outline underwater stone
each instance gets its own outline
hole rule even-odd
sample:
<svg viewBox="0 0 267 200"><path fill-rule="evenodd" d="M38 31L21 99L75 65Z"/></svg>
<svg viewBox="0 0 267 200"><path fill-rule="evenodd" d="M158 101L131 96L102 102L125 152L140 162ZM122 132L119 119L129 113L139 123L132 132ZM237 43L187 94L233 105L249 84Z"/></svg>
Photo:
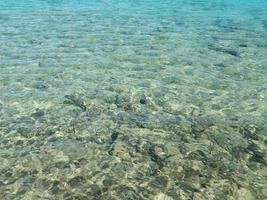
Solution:
<svg viewBox="0 0 267 200"><path fill-rule="evenodd" d="M247 150L253 153L253 154L250 160L253 161L261 163L265 165L267 165L266 152L265 152L261 149L260 148L257 144L253 143L249 145L248 144Z"/></svg>
<svg viewBox="0 0 267 200"><path fill-rule="evenodd" d="M140 99L140 103L143 104L147 104L147 99L145 95L142 95Z"/></svg>
<svg viewBox="0 0 267 200"><path fill-rule="evenodd" d="M18 133L23 134L24 134L28 133L32 130L26 127L19 127L17 130Z"/></svg>
<svg viewBox="0 0 267 200"><path fill-rule="evenodd" d="M67 163L63 161L59 161L55 163L55 167L61 169L63 169L70 168L70 167L69 163Z"/></svg>
<svg viewBox="0 0 267 200"><path fill-rule="evenodd" d="M112 178L105 178L102 183L104 183L102 184L106 187L111 187L113 183L114 182L110 179Z"/></svg>
<svg viewBox="0 0 267 200"><path fill-rule="evenodd" d="M248 45L246 44L240 44L239 47L248 47Z"/></svg>
<svg viewBox="0 0 267 200"><path fill-rule="evenodd" d="M240 54L240 50L235 48L231 48L223 47L213 46L215 45L212 44L208 45L210 49L216 51L226 53L233 56L239 56Z"/></svg>
<svg viewBox="0 0 267 200"><path fill-rule="evenodd" d="M177 182L176 185L177 186L181 189L186 192L194 193L195 192L200 192L200 190L196 188L191 186L190 184L183 182Z"/></svg>
<svg viewBox="0 0 267 200"><path fill-rule="evenodd" d="M183 154L185 154L190 150L189 146L184 143L180 143L178 147L180 152Z"/></svg>
<svg viewBox="0 0 267 200"><path fill-rule="evenodd" d="M158 186L166 188L168 184L168 177L164 176L156 176L154 182L155 185L160 185Z"/></svg>
<svg viewBox="0 0 267 200"><path fill-rule="evenodd" d="M56 194L59 193L60 189L58 186L54 186L49 190L52 194Z"/></svg>
<svg viewBox="0 0 267 200"><path fill-rule="evenodd" d="M56 194L59 193L60 189L59 187L60 181L54 181L52 186L49 190L52 194Z"/></svg>
<svg viewBox="0 0 267 200"><path fill-rule="evenodd" d="M29 138L33 136L33 133L31 129L27 127L19 127L17 130L17 131L22 137Z"/></svg>
<svg viewBox="0 0 267 200"><path fill-rule="evenodd" d="M160 156L156 154L155 150L155 146L151 146L153 147L149 148L148 153L151 159L151 161L153 161L157 163L160 169L164 167L163 166L165 165L165 159L161 158Z"/></svg>
<svg viewBox="0 0 267 200"><path fill-rule="evenodd" d="M245 126L242 130L242 132L246 138L249 138L255 140L259 140L259 135L258 137L257 131L258 129L256 125L249 125Z"/></svg>
<svg viewBox="0 0 267 200"><path fill-rule="evenodd" d="M226 66L226 65L222 63L219 63L217 64L214 65L221 68L225 68Z"/></svg>
<svg viewBox="0 0 267 200"><path fill-rule="evenodd" d="M90 195L95 196L93 197L97 197L101 195L101 188L96 184L92 184L88 186L90 187L88 188L92 189L90 191Z"/></svg>
<svg viewBox="0 0 267 200"><path fill-rule="evenodd" d="M239 56L240 54L240 53L239 49L229 48L227 48L222 51L224 52L231 55L235 56Z"/></svg>
<svg viewBox="0 0 267 200"><path fill-rule="evenodd" d="M121 198L121 199L125 199L130 200L140 199L139 195L130 187L129 186L119 185L121 186L117 186L115 190L117 191Z"/></svg>
<svg viewBox="0 0 267 200"><path fill-rule="evenodd" d="M237 147L233 147L231 151L231 153L233 158L239 159L244 155L249 152L247 150L247 149L243 147L239 146L235 146Z"/></svg>
<svg viewBox="0 0 267 200"><path fill-rule="evenodd" d="M118 108L122 108L126 110L131 110L132 108L131 102L131 98L128 96L116 95L115 99L115 103Z"/></svg>
<svg viewBox="0 0 267 200"><path fill-rule="evenodd" d="M116 142L115 141L118 137L118 132L113 132L111 136L112 143Z"/></svg>
<svg viewBox="0 0 267 200"><path fill-rule="evenodd" d="M34 87L34 88L42 90L40 89L48 89L49 87L49 85L43 82L39 82L35 84Z"/></svg>
<svg viewBox="0 0 267 200"><path fill-rule="evenodd" d="M85 158L81 158L77 160L74 160L73 162L77 168L79 168L83 165L87 164L88 162Z"/></svg>
<svg viewBox="0 0 267 200"><path fill-rule="evenodd" d="M28 190L27 188L21 188L23 189L19 189L17 193L16 191L16 195L20 196L21 195L25 194Z"/></svg>
<svg viewBox="0 0 267 200"><path fill-rule="evenodd" d="M267 165L267 161L264 157L264 153L260 152L254 152L256 153L252 156L250 160L253 161L264 164L266 167Z"/></svg>
<svg viewBox="0 0 267 200"><path fill-rule="evenodd" d="M202 161L204 163L202 164L207 164L208 159L206 155L203 151L199 150L195 150L197 151L190 152L188 156L189 159Z"/></svg>
<svg viewBox="0 0 267 200"><path fill-rule="evenodd" d="M254 143L253 143L249 145L248 144L247 150L251 151L252 152L258 151L260 149L258 145Z"/></svg>
<svg viewBox="0 0 267 200"><path fill-rule="evenodd" d="M84 111L86 111L87 108L85 102L79 98L74 96L75 95L65 95L64 97L68 100L64 101L64 103L74 105L79 107Z"/></svg>
<svg viewBox="0 0 267 200"><path fill-rule="evenodd" d="M41 110L37 109L36 108L36 112L31 115L32 117L36 119L41 117L45 115L45 112Z"/></svg>
<svg viewBox="0 0 267 200"><path fill-rule="evenodd" d="M72 187L78 187L82 185L86 182L85 178L81 176L77 176L73 178L68 181L68 184Z"/></svg>
<svg viewBox="0 0 267 200"><path fill-rule="evenodd" d="M114 145L113 145L117 139L118 137L118 132L113 132L111 135L111 140L110 138L107 142L107 145L109 149L108 151L109 155L113 155L114 147Z"/></svg>
<svg viewBox="0 0 267 200"><path fill-rule="evenodd" d="M202 132L207 128L209 128L204 125L206 124L202 124L198 122L194 122L191 126L192 130L195 132Z"/></svg>

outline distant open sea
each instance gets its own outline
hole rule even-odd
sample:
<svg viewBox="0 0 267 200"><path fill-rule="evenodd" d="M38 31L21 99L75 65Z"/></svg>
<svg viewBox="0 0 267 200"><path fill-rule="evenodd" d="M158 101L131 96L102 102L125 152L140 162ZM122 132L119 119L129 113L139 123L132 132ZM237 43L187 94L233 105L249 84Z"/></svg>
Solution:
<svg viewBox="0 0 267 200"><path fill-rule="evenodd" d="M267 199L267 0L0 0L0 200L263 200Z"/></svg>

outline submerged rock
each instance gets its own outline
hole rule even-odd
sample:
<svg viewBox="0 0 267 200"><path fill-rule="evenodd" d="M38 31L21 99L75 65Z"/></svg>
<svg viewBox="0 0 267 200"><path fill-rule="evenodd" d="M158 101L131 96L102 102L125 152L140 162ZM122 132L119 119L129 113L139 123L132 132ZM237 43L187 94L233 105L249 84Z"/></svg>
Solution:
<svg viewBox="0 0 267 200"><path fill-rule="evenodd" d="M64 96L67 100L64 101L64 103L74 105L79 107L84 111L86 111L87 108L85 102L79 98L73 95L66 95Z"/></svg>
<svg viewBox="0 0 267 200"><path fill-rule="evenodd" d="M35 134L33 131L34 130L30 127L22 126L18 128L17 131L22 137L29 138L33 137Z"/></svg>
<svg viewBox="0 0 267 200"><path fill-rule="evenodd" d="M115 99L115 103L118 108L123 108L125 110L131 110L132 108L131 98L129 96L117 95L116 95Z"/></svg>
<svg viewBox="0 0 267 200"><path fill-rule="evenodd" d="M111 143L114 143L115 141L118 137L118 132L113 132L111 136Z"/></svg>
<svg viewBox="0 0 267 200"><path fill-rule="evenodd" d="M151 182L151 185L159 188L166 188L168 185L168 177L166 176L158 175L160 176L156 176Z"/></svg>
<svg viewBox="0 0 267 200"><path fill-rule="evenodd" d="M60 181L54 181L52 186L49 190L49 192L53 193L51 194L56 194L60 192L60 187L59 189Z"/></svg>
<svg viewBox="0 0 267 200"><path fill-rule="evenodd" d="M258 131L258 127L256 125L252 124L248 125L245 126L245 127L241 129L241 133L247 138L255 140L259 140Z"/></svg>
<svg viewBox="0 0 267 200"><path fill-rule="evenodd" d="M140 103L143 104L147 104L148 100L146 96L144 95L143 94L140 98Z"/></svg>
<svg viewBox="0 0 267 200"><path fill-rule="evenodd" d="M231 151L232 157L238 160L242 158L247 154L250 152L244 147L240 146L236 146L232 148Z"/></svg>
<svg viewBox="0 0 267 200"><path fill-rule="evenodd" d="M239 49L231 48L225 48L227 49L222 49L222 51L228 54L235 56L239 56L240 54L240 50Z"/></svg>
<svg viewBox="0 0 267 200"><path fill-rule="evenodd" d="M198 160L203 162L203 164L207 164L208 160L207 156L206 155L203 151L199 150L195 150L197 151L190 152L188 155L188 158L192 160Z"/></svg>
<svg viewBox="0 0 267 200"><path fill-rule="evenodd" d="M78 187L84 184L85 184L86 180L84 177L80 176L77 176L73 178L68 181L68 184L72 187Z"/></svg>
<svg viewBox="0 0 267 200"><path fill-rule="evenodd" d="M42 82L37 82L33 87L40 90L48 89L49 87L49 85L44 82L40 81Z"/></svg>
<svg viewBox="0 0 267 200"><path fill-rule="evenodd" d="M223 68L227 67L225 64L221 63L218 63L214 65L217 67Z"/></svg>
<svg viewBox="0 0 267 200"><path fill-rule="evenodd" d="M265 152L257 145L253 143L251 144L247 147L247 150L252 153L252 155L250 159L250 161L252 161L264 164L266 167L267 165L267 156L266 152Z"/></svg>
<svg viewBox="0 0 267 200"><path fill-rule="evenodd" d="M114 148L114 144L118 137L118 132L114 131L116 132L114 132L111 134L111 138L107 141L108 153L111 155L113 155Z"/></svg>
<svg viewBox="0 0 267 200"><path fill-rule="evenodd" d="M36 112L31 115L33 118L37 119L44 116L45 114L45 112L41 110L37 109L36 108Z"/></svg>
<svg viewBox="0 0 267 200"><path fill-rule="evenodd" d="M191 193L200 192L200 190L196 188L185 182L178 182L177 181L176 186L186 192Z"/></svg>
<svg viewBox="0 0 267 200"><path fill-rule="evenodd" d="M218 52L222 52L233 56L239 56L240 54L240 50L236 48L220 47L216 46L212 44L210 45L209 46L210 49Z"/></svg>
<svg viewBox="0 0 267 200"><path fill-rule="evenodd" d="M239 47L248 47L248 45L246 44L240 44Z"/></svg>
<svg viewBox="0 0 267 200"><path fill-rule="evenodd" d="M138 193L134 190L135 189L125 185L119 185L121 186L116 186L118 187L114 188L118 195L119 195L120 199L126 199L130 200L141 199L141 198Z"/></svg>

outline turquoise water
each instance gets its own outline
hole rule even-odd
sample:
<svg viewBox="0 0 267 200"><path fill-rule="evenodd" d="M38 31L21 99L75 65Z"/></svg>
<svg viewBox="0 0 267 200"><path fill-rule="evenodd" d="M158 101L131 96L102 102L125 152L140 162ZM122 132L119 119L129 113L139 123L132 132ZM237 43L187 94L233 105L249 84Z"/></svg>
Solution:
<svg viewBox="0 0 267 200"><path fill-rule="evenodd" d="M0 0L0 200L73 199L98 199L113 200L126 199L185 200L189 199L200 200L250 200L267 198L267 30L267 0L104 0L100 1L92 0Z"/></svg>

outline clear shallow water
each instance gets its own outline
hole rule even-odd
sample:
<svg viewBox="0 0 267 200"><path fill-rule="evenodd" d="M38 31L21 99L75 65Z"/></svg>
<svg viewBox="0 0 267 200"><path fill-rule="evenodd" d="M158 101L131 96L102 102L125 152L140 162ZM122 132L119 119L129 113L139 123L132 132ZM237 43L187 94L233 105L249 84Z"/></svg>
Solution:
<svg viewBox="0 0 267 200"><path fill-rule="evenodd" d="M0 177L0 199L187 199L267 199L266 163L267 125L266 91L267 87L267 2L258 0L217 0L213 1L203 0L111 1L94 1L0 0Z"/></svg>

